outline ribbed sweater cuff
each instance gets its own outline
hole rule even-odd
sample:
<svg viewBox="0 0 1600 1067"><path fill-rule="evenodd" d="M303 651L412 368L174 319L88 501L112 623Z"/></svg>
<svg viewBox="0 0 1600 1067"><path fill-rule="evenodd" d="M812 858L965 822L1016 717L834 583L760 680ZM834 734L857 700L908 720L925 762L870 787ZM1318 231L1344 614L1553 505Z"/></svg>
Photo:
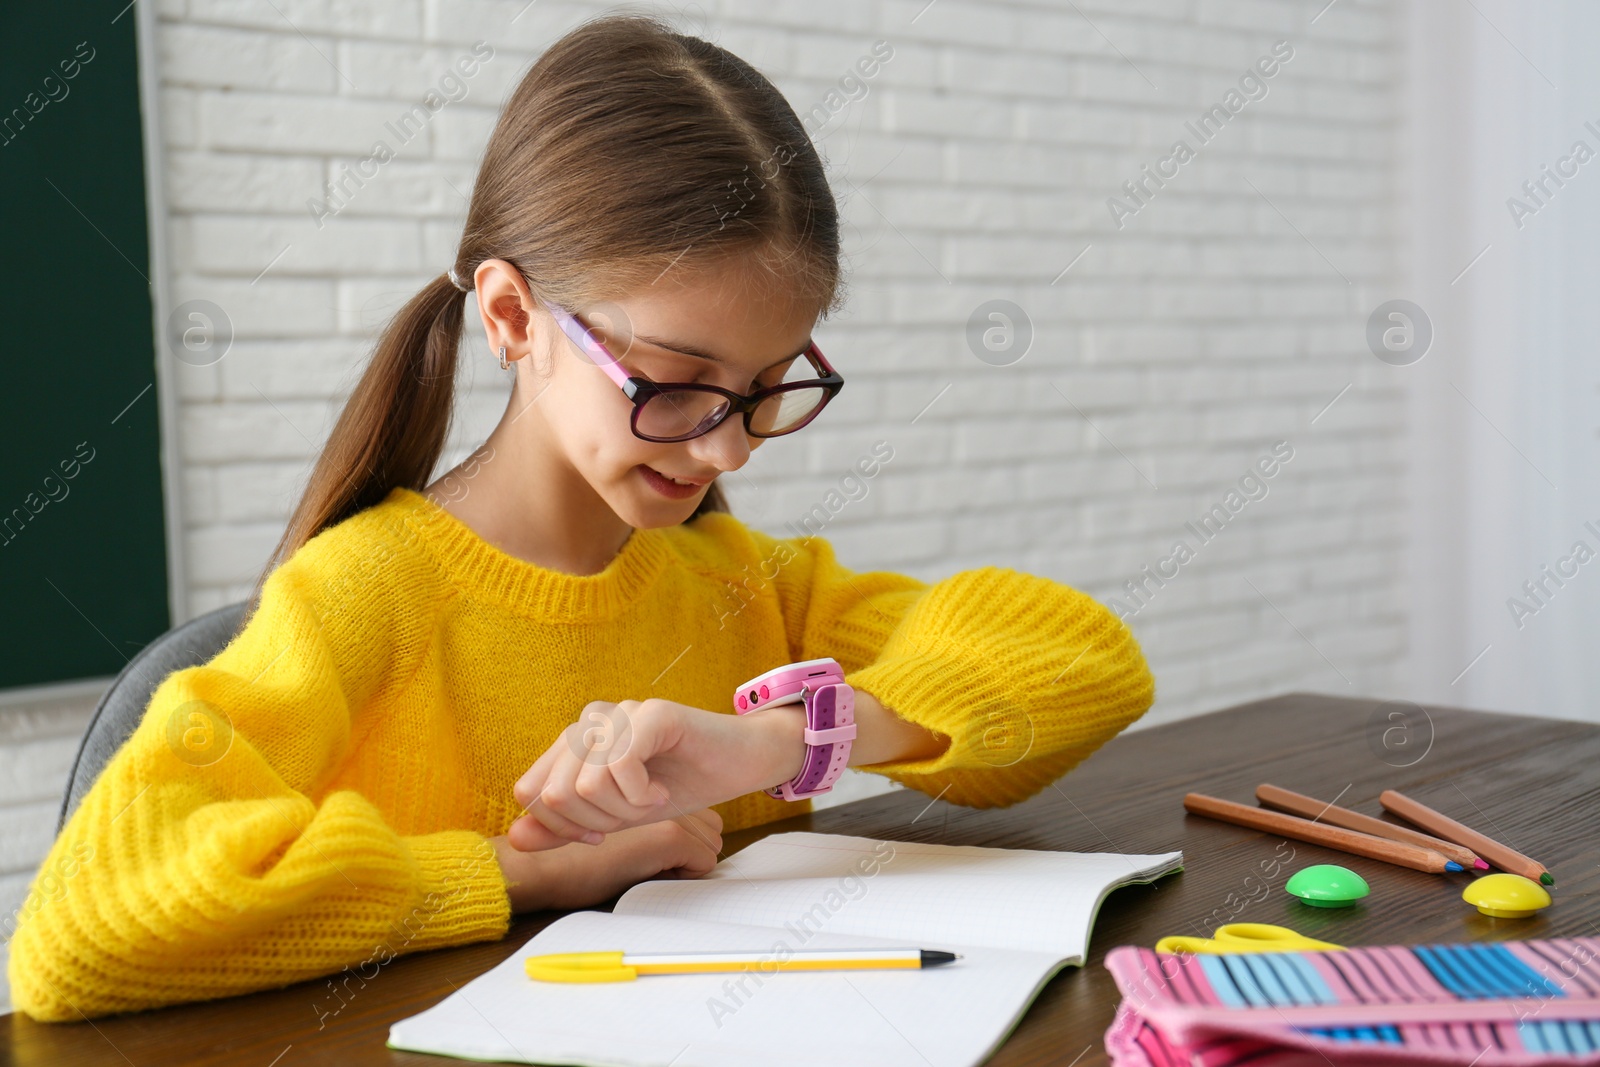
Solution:
<svg viewBox="0 0 1600 1067"><path fill-rule="evenodd" d="M888 657L846 675L847 683L871 695L894 714L951 740L942 753L931 758L862 765L856 769L919 776L976 767L1002 767L1019 762L1032 738L1031 725L1012 685L996 672L973 671L971 661L942 639L923 636L924 648L915 654Z"/></svg>
<svg viewBox="0 0 1600 1067"><path fill-rule="evenodd" d="M395 924L395 933L401 943L395 948L397 954L502 937L508 931L511 912L509 894L494 848L487 838L470 830L453 830L402 838L418 871L418 893L411 912Z"/></svg>
<svg viewBox="0 0 1600 1067"><path fill-rule="evenodd" d="M1041 787L1035 770L1075 753L1079 759L1141 715L1152 703L1154 682L1131 634L1115 615L1085 594L1037 577L995 567L962 573L935 586L901 622L874 661L846 675L846 681L874 697L894 714L951 739L944 752L931 758L859 766L905 780L952 773L964 783L959 792L1017 796Z"/></svg>

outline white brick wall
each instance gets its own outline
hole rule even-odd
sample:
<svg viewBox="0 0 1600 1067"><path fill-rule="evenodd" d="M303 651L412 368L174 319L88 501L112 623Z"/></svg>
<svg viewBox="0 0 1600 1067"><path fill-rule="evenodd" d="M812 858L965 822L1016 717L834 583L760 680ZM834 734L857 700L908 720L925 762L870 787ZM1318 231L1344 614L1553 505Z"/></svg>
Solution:
<svg viewBox="0 0 1600 1067"><path fill-rule="evenodd" d="M1405 649L1399 570L1404 426L1397 380L1363 348L1362 323L1395 285L1394 153L1399 45L1390 4L1342 0L1312 22L1322 4L1283 0L935 0L703 0L706 32L765 71L803 113L879 38L895 48L865 96L830 122L820 142L845 212L852 304L817 337L851 383L818 426L760 450L729 494L745 521L780 534L881 437L894 445L894 460L824 531L846 563L933 578L993 563L1052 577L1106 598L1153 561L1277 439L1289 440L1294 460L1131 621L1158 677L1158 701L1143 726L1294 688L1353 695L1390 693ZM177 405L188 615L244 597L386 315L451 261L475 167L503 96L547 43L603 5L512 0L163 0L158 30L172 300L211 299L229 312L238 340L215 366L171 366ZM0 734L0 769L29 767L0 814L0 887L14 891L49 842L68 727L42 741ZM1269 86L1119 231L1105 205L1281 38L1295 50ZM305 203L353 162L479 38L495 47L463 102L449 104L320 230ZM996 297L1021 305L1036 331L1028 356L1008 367L988 366L968 351L963 329L974 308ZM451 464L494 425L506 386L474 323Z"/></svg>
<svg viewBox="0 0 1600 1067"><path fill-rule="evenodd" d="M9 987L3 975L10 935L34 874L54 839L65 783L92 709L102 687L98 681L43 690L15 691L0 696L0 1011L9 1010Z"/></svg>

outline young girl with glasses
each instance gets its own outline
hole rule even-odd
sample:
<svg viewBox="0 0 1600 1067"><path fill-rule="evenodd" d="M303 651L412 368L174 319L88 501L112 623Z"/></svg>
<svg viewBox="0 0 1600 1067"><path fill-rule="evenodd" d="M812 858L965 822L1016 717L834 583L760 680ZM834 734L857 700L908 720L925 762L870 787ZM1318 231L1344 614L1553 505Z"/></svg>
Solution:
<svg viewBox="0 0 1600 1067"><path fill-rule="evenodd" d="M728 51L642 16L608 16L580 26L546 51L507 100L482 160L454 262L395 314L336 424L234 640L207 664L171 673L155 691L140 725L73 813L43 866L75 856L74 877L33 891L10 949L14 1004L35 1019L61 1020L245 992L353 969L364 981L401 953L502 937L516 912L596 906L645 878L703 876L717 863L722 833L805 812L847 765L882 774L931 797L978 808L1017 804L1061 776L1150 707L1155 685L1134 638L1115 615L1081 591L992 565L928 583L898 573L849 571L818 536L777 540L730 515L719 482L763 490L743 472L754 448L810 425L844 382L811 338L817 319L841 305L839 216L820 161L793 109L766 78ZM481 316L491 355L512 379L505 415L471 458L438 478L468 300ZM720 624L731 592L744 600L731 626Z"/></svg>

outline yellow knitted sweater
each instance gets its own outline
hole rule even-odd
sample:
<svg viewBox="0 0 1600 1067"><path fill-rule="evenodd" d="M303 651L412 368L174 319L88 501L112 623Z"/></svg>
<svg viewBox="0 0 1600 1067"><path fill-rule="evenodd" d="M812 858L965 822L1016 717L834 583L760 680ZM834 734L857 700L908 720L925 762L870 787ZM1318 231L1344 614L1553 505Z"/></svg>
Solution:
<svg viewBox="0 0 1600 1067"><path fill-rule="evenodd" d="M382 502L320 533L271 574L245 627L210 663L170 673L155 691L137 730L106 766L49 851L20 914L7 966L15 1007L38 1020L65 1020L246 992L383 963L401 953L503 937L510 921L509 896L490 843L520 814L511 786L589 702L659 697L732 715L731 693L740 682L787 661L833 656L849 681L899 715L951 739L940 756L866 768L958 805L1007 806L1037 793L1141 715L1154 701L1154 681L1129 629L1092 597L1050 580L992 566L961 572L932 584L892 572L850 572L821 538L778 540L717 512L677 527L635 530L603 573L575 577L503 553L425 495L397 488ZM757 792L717 806L728 831L810 810Z"/></svg>

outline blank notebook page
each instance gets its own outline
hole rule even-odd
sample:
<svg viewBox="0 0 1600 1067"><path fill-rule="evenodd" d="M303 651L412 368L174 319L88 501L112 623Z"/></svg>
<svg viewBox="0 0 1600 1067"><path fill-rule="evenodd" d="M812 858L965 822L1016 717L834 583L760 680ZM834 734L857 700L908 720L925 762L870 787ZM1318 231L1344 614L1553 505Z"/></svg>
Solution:
<svg viewBox="0 0 1600 1067"><path fill-rule="evenodd" d="M793 832L767 836L726 859L702 879L648 881L631 888L617 903L613 912L776 927L790 926L804 933L819 932L1047 952L1071 962L1081 962L1100 902L1113 887L1133 881L1149 881L1182 863L1179 851L1158 855L1059 852L897 842L845 835Z"/></svg>
<svg viewBox="0 0 1600 1067"><path fill-rule="evenodd" d="M787 972L755 978L728 973L653 976L612 983L563 984L527 978L522 961L532 954L609 949L637 952L751 950L771 953L779 940L800 949L797 939L774 929L582 910L558 919L497 967L460 988L436 1006L391 1026L388 1047L475 1059L595 1067L879 1067L976 1067L1005 1036L1050 976L1062 966L1052 953L964 948L961 961L925 970ZM812 936L804 948L894 946L899 942L844 936L825 931Z"/></svg>

